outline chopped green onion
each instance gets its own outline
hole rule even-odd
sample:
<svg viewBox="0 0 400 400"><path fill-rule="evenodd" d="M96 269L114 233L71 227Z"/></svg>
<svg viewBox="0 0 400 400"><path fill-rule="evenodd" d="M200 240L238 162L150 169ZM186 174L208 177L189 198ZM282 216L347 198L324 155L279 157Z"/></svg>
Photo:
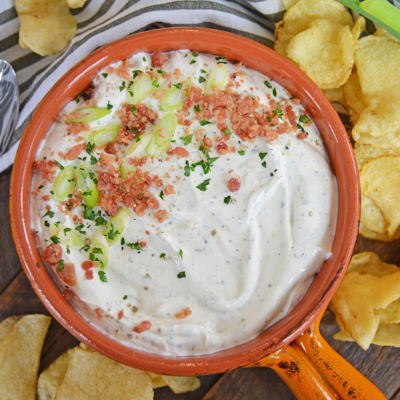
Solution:
<svg viewBox="0 0 400 400"><path fill-rule="evenodd" d="M108 243L106 239L100 232L97 232L92 235L90 242L91 240L91 250L94 255L94 249L99 249L95 251L97 255L96 257L97 259L100 263L101 268L105 268L108 266L109 256L109 247ZM99 252L101 251L102 253Z"/></svg>
<svg viewBox="0 0 400 400"><path fill-rule="evenodd" d="M74 229L68 228L67 226L59 224L57 228L53 223L50 228L50 232L55 238L60 232L64 233L60 235L59 240L62 244L70 247L71 248L79 248L83 245L85 240L85 236L79 232Z"/></svg>
<svg viewBox="0 0 400 400"><path fill-rule="evenodd" d="M106 145L111 142L115 142L117 138L120 126L118 125L107 125L105 126L99 127L95 127L90 130L89 139L91 141L99 145Z"/></svg>
<svg viewBox="0 0 400 400"><path fill-rule="evenodd" d="M66 119L70 122L85 122L94 121L104 117L105 116L111 113L111 110L107 109L108 108L92 107L85 107L78 109L69 114ZM71 116L77 113L82 115L75 117Z"/></svg>
<svg viewBox="0 0 400 400"><path fill-rule="evenodd" d="M97 189L96 184L93 179L95 174L87 167L82 165L78 167L76 174L77 178L77 184L78 188L81 192L84 200L86 204L89 208L93 208L97 204L99 200L99 193Z"/></svg>
<svg viewBox="0 0 400 400"><path fill-rule="evenodd" d="M153 133L149 132L139 137L139 141L136 139L131 142L125 154L125 156L129 156L133 153L138 149L144 149L151 140L153 136Z"/></svg>
<svg viewBox="0 0 400 400"><path fill-rule="evenodd" d="M117 213L117 214L111 217L103 234L106 238L110 246L114 245L118 241L122 234L126 231L129 226L132 214L132 210L125 208L120 208Z"/></svg>
<svg viewBox="0 0 400 400"><path fill-rule="evenodd" d="M213 89L220 90L221 90L225 83L228 77L228 72L226 68L223 64L218 64L218 66L214 69L209 78L206 84L205 91L209 94L213 92Z"/></svg>
<svg viewBox="0 0 400 400"><path fill-rule="evenodd" d="M178 109L182 107L185 99L189 93L191 88L193 85L192 81L189 79L185 82L187 85L187 92L185 96L181 90L183 85L180 83L173 85L174 87L169 90L164 97L160 104L160 109L163 111L172 111Z"/></svg>
<svg viewBox="0 0 400 400"><path fill-rule="evenodd" d="M131 91L132 95L127 91L126 98L126 102L130 104L134 105L140 102L152 94L157 88L157 87L153 85L153 77L149 74L145 73L135 82L133 86Z"/></svg>
<svg viewBox="0 0 400 400"><path fill-rule="evenodd" d="M121 172L121 177L125 180L127 179L128 175L129 172L134 173L132 174L136 175L135 169L126 162L125 162L119 166L120 174Z"/></svg>
<svg viewBox="0 0 400 400"><path fill-rule="evenodd" d="M66 196L72 192L75 185L74 176L75 178L75 168L71 163L58 173L53 185L54 197L57 202L62 201Z"/></svg>

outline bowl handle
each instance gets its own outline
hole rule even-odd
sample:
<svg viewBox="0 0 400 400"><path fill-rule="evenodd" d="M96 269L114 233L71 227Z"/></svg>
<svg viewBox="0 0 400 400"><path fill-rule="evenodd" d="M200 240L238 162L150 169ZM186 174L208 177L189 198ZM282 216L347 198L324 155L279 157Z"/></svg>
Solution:
<svg viewBox="0 0 400 400"><path fill-rule="evenodd" d="M259 361L246 367L268 367L272 369L278 374L291 390L298 400L319 400L323 399L330 400L387 400L382 392L333 349L322 337L319 330L319 326L323 312L311 326L292 343Z"/></svg>

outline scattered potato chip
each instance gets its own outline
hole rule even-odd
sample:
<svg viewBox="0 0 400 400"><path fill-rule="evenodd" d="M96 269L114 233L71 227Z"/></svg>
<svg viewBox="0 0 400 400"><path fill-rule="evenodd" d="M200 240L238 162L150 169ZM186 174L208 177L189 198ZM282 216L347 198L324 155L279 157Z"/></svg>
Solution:
<svg viewBox="0 0 400 400"><path fill-rule="evenodd" d="M322 90L330 102L334 103L338 103L342 104L345 108L348 108L345 100L343 86L338 87L340 88Z"/></svg>
<svg viewBox="0 0 400 400"><path fill-rule="evenodd" d="M375 33L374 36L382 36L387 37L395 41L400 42L400 40L391 34L383 28L381 27L379 27Z"/></svg>
<svg viewBox="0 0 400 400"><path fill-rule="evenodd" d="M328 19L321 19L310 22L309 28L292 38L286 49L286 57L298 65L300 69L304 72L322 89L331 89L338 88L346 82L351 72L354 62L354 57L356 42L360 33L365 29L365 21L363 17L359 17L357 20L352 32L349 27L332 22Z"/></svg>
<svg viewBox="0 0 400 400"><path fill-rule="evenodd" d="M400 209L399 205L400 193L400 156L383 156L365 163L360 172L360 180L362 193L372 199L375 204L380 210L388 223L388 234L392 237L400 225Z"/></svg>
<svg viewBox="0 0 400 400"><path fill-rule="evenodd" d="M383 234L387 232L388 223L377 206L375 204L369 197L365 196L361 193L361 219L366 226L367 227L377 233Z"/></svg>
<svg viewBox="0 0 400 400"><path fill-rule="evenodd" d="M373 275L378 277L388 275L400 271L400 268L393 264L386 263L380 260L379 256L372 252L360 252L362 253L355 254L352 258L348 268L347 273L354 272L358 272L364 274L368 274Z"/></svg>
<svg viewBox="0 0 400 400"><path fill-rule="evenodd" d="M393 236L389 236L386 232L382 234L383 233L378 233L368 228L363 222L364 221L360 221L359 230L359 234L364 237L371 240L376 240L384 242L391 242L395 240L400 238L400 226L399 228Z"/></svg>
<svg viewBox="0 0 400 400"><path fill-rule="evenodd" d="M54 362L41 373L38 380L37 390L38 400L54 400L56 397L56 391L59 384L66 372L68 367L69 358L72 353L75 349L70 349L57 358Z"/></svg>
<svg viewBox="0 0 400 400"><path fill-rule="evenodd" d="M345 100L348 106L355 111L358 115L362 113L365 108L365 104L362 95L361 89L357 72L353 72L348 79L344 85L343 90Z"/></svg>
<svg viewBox="0 0 400 400"><path fill-rule="evenodd" d="M72 9L83 7L87 0L66 0L67 4L69 8L74 8Z"/></svg>
<svg viewBox="0 0 400 400"><path fill-rule="evenodd" d="M70 357L67 371L62 381L57 389L56 396L56 400L82 400L80 399L107 400L111 399L116 400L140 400L153 399L153 391L150 376L145 372L131 368L116 362L94 351L86 351L76 347Z"/></svg>
<svg viewBox="0 0 400 400"><path fill-rule="evenodd" d="M43 315L27 315L18 320L5 336L0 344L0 394L2 399L11 399L36 400L36 384L41 352L45 337L51 321L50 317Z"/></svg>
<svg viewBox="0 0 400 400"><path fill-rule="evenodd" d="M398 104L398 94L400 90L400 43L384 36L368 36L359 40L356 47L355 63L357 67L357 72L366 108L361 114L352 132L353 137L356 142L373 145L377 147L392 148L400 148L400 108Z"/></svg>
<svg viewBox="0 0 400 400"><path fill-rule="evenodd" d="M179 393L183 393L189 391L193 391L199 388L200 386L200 380L196 377L183 377L163 375L163 378L167 385L171 388L173 392L177 394Z"/></svg>
<svg viewBox="0 0 400 400"><path fill-rule="evenodd" d="M275 33L276 39L274 46L274 49L280 54L286 57L286 49L290 42L295 36L309 28L310 21L311 22L318 19L327 19L334 23L352 28L354 24L352 17L346 8L340 3L334 0L300 0L288 10L285 14L282 21L276 25Z"/></svg>
<svg viewBox="0 0 400 400"><path fill-rule="evenodd" d="M29 48L34 52L42 56L51 55L63 50L71 40L77 31L77 23L74 17L70 13L65 0L41 0L39 4L36 0L14 0L15 6L20 22L20 44L22 48Z"/></svg>
<svg viewBox="0 0 400 400"><path fill-rule="evenodd" d="M378 309L383 309L400 297L400 271L391 274L378 277L368 274L362 274L356 271L347 273L337 291L331 301L334 312L340 314L341 320L345 329L357 342L366 351L374 338L379 325L380 319L374 311Z"/></svg>
<svg viewBox="0 0 400 400"><path fill-rule="evenodd" d="M163 376L155 373L148 372L148 374L151 380L153 389L161 387L168 386L163 378Z"/></svg>
<svg viewBox="0 0 400 400"><path fill-rule="evenodd" d="M298 3L299 0L281 0L284 5L286 10L288 10L297 3Z"/></svg>
<svg viewBox="0 0 400 400"><path fill-rule="evenodd" d="M7 318L0 323L0 344L6 335L12 328L16 323L22 316L12 316Z"/></svg>

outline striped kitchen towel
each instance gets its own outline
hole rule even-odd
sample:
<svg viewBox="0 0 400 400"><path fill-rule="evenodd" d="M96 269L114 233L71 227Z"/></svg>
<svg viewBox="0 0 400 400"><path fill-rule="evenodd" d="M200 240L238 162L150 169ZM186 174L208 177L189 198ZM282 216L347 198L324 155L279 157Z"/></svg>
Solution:
<svg viewBox="0 0 400 400"><path fill-rule="evenodd" d="M206 27L228 31L251 38L269 47L273 47L275 23L281 20L285 11L283 3L279 0L174 0L88 0L83 8L71 10L78 23L77 33L67 48L62 52L52 56L42 57L19 46L19 21L12 0L0 0L0 57L11 63L16 72L19 86L20 100L20 113L15 132L8 147L8 151L0 158L0 172L13 164L20 138L36 107L51 87L56 83L59 78L79 61L98 48L113 41L137 32L165 27L181 26Z"/></svg>

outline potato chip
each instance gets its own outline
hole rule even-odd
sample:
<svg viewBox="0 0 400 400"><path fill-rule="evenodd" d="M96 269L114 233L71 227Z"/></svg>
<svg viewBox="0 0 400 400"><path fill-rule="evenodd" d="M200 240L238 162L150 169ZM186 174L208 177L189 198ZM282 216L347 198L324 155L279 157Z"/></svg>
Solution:
<svg viewBox="0 0 400 400"><path fill-rule="evenodd" d="M276 39L274 46L274 49L280 54L286 57L286 49L290 42L295 36L309 28L310 21L311 22L318 19L327 19L334 23L352 28L354 25L353 19L347 9L340 3L334 0L300 0L288 10L285 14L282 22L276 25L275 33Z"/></svg>
<svg viewBox="0 0 400 400"><path fill-rule="evenodd" d="M395 156L400 156L400 148L390 148L386 149L377 147L371 145L367 145L358 143L355 143L354 152L359 170L368 162L377 158L390 155Z"/></svg>
<svg viewBox="0 0 400 400"><path fill-rule="evenodd" d="M354 109L349 108L349 117L351 125L354 126L357 122L359 118L359 114L353 110Z"/></svg>
<svg viewBox="0 0 400 400"><path fill-rule="evenodd" d="M0 323L0 344L6 335L12 328L16 323L22 316L12 316L7 318Z"/></svg>
<svg viewBox="0 0 400 400"><path fill-rule="evenodd" d="M69 8L74 8L72 9L83 7L87 0L66 0L67 4Z"/></svg>
<svg viewBox="0 0 400 400"><path fill-rule="evenodd" d="M348 79L344 85L343 90L345 100L349 107L353 109L358 115L362 113L365 109L365 105L362 94L358 76L357 72L353 72Z"/></svg>
<svg viewBox="0 0 400 400"><path fill-rule="evenodd" d="M116 362L94 351L86 351L76 347L70 357L67 371L64 376L64 378L57 389L56 396L56 400L79 400L83 399L92 400L124 400L128 399L133 400L148 400L153 399L153 391L150 377L146 372L131 368Z"/></svg>
<svg viewBox="0 0 400 400"><path fill-rule="evenodd" d="M360 221L359 230L359 234L368 239L372 240L376 240L384 242L391 242L395 240L400 238L400 226L399 228L394 235L390 236L385 232L386 233L378 233L368 228L363 222L364 221Z"/></svg>
<svg viewBox="0 0 400 400"><path fill-rule="evenodd" d="M387 230L390 237L395 234L400 225L400 207L399 203L400 195L400 156L383 156L367 162L362 168L360 172L360 181L362 193L372 199L376 206L379 208L389 225Z"/></svg>
<svg viewBox="0 0 400 400"><path fill-rule="evenodd" d="M370 229L377 233L383 234L387 232L388 224L386 220L379 209L371 199L361 193L361 219L368 229Z"/></svg>
<svg viewBox="0 0 400 400"><path fill-rule="evenodd" d="M168 386L163 378L163 376L155 373L147 372L151 380L153 389L161 387Z"/></svg>
<svg viewBox="0 0 400 400"><path fill-rule="evenodd" d="M400 108L398 104L398 94L400 90L400 43L384 36L368 36L359 40L356 47L355 63L357 67L357 72L366 108L361 114L352 132L353 137L356 142L373 145L377 147L388 148L400 148Z"/></svg>
<svg viewBox="0 0 400 400"><path fill-rule="evenodd" d="M345 100L343 86L338 87L340 88L322 90L323 91L325 95L331 103L338 103L342 104L345 108L349 108L348 107Z"/></svg>
<svg viewBox="0 0 400 400"><path fill-rule="evenodd" d="M297 3L298 3L299 0L281 0L284 5L286 10L288 10L292 7Z"/></svg>
<svg viewBox="0 0 400 400"><path fill-rule="evenodd" d="M292 38L286 49L286 57L298 65L300 69L304 72L322 89L331 89L338 88L346 82L351 72L354 62L354 57L356 42L360 31L365 30L365 21L363 17L359 17L352 32L347 25L343 26L326 19L315 20L309 23L309 28Z"/></svg>
<svg viewBox="0 0 400 400"><path fill-rule="evenodd" d="M56 397L56 391L59 384L61 380L64 376L67 370L68 366L69 358L74 350L75 349L70 349L57 358L54 362L41 373L38 380L37 390L38 400L54 400Z"/></svg>
<svg viewBox="0 0 400 400"><path fill-rule="evenodd" d="M51 321L50 317L43 315L27 315L18 320L5 336L0 344L0 394L2 399L13 399L36 400L36 384L41 352L45 337Z"/></svg>
<svg viewBox="0 0 400 400"><path fill-rule="evenodd" d="M382 36L387 37L395 41L400 42L400 40L391 34L383 28L382 27L378 27L377 31L374 34L374 36Z"/></svg>
<svg viewBox="0 0 400 400"><path fill-rule="evenodd" d="M185 377L173 376L163 375L163 378L167 385L171 388L173 392L177 394L195 390L199 388L200 386L200 380L196 377Z"/></svg>
<svg viewBox="0 0 400 400"><path fill-rule="evenodd" d="M339 288L333 297L331 302L335 314L340 314L341 323L346 331L351 335L364 350L368 349L374 338L380 322L379 316L375 315L375 310L385 308L391 303L399 299L400 295L400 271L388 275L380 276L376 276L353 271L346 274Z"/></svg>
<svg viewBox="0 0 400 400"><path fill-rule="evenodd" d="M39 5L36 0L14 0L15 6L21 24L19 34L21 48L29 48L34 52L42 56L51 55L63 50L68 44L74 36L77 30L77 23L74 17L70 13L65 0L41 0Z"/></svg>
<svg viewBox="0 0 400 400"><path fill-rule="evenodd" d="M400 299L399 299L389 304L385 309L381 309L375 310L375 314L379 317L380 321L380 324L389 324L400 323Z"/></svg>
<svg viewBox="0 0 400 400"><path fill-rule="evenodd" d="M372 252L364 252L353 255L346 273L354 272L358 272L364 274L368 274L373 275L378 277L388 275L400 271L400 268L393 264L383 263L385 262L381 261L378 255Z"/></svg>

